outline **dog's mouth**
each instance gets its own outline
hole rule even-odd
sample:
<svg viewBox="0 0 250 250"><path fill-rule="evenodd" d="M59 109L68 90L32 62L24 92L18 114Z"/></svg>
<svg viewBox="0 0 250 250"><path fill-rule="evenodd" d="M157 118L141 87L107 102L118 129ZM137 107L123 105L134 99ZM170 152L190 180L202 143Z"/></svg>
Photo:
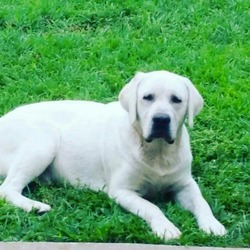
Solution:
<svg viewBox="0 0 250 250"><path fill-rule="evenodd" d="M174 144L175 140L173 138L161 136L159 137L148 136L150 137L146 138L145 137L145 141L148 143L150 143L154 140L161 139L165 140L168 144Z"/></svg>

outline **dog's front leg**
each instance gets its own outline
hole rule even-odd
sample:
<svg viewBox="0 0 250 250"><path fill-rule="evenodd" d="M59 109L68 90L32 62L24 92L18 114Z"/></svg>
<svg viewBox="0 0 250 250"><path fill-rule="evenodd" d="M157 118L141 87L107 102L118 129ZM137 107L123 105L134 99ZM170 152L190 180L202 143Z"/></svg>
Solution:
<svg viewBox="0 0 250 250"><path fill-rule="evenodd" d="M177 227L171 222L166 218L159 208L150 202L142 198L135 192L130 190L124 189L120 189L110 192L110 196L115 199L118 204L132 213L137 215L144 219L150 226L152 230L156 235L165 240L174 239L179 237L181 233Z"/></svg>
<svg viewBox="0 0 250 250"><path fill-rule="evenodd" d="M204 199L196 182L192 179L190 179L190 182L179 190L176 195L176 199L184 208L188 210L194 214L197 220L198 224L201 229L207 233L211 233L218 236L223 236L226 232L225 228L224 227L214 216L208 204L205 199Z"/></svg>

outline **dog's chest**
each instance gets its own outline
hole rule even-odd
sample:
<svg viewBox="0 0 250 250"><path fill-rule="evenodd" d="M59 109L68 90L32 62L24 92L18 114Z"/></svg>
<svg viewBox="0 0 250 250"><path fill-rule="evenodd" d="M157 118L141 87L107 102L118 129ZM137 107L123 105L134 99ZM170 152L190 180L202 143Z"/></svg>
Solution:
<svg viewBox="0 0 250 250"><path fill-rule="evenodd" d="M177 182L178 182L180 177L181 177L182 168L181 161L178 155L167 156L163 154L159 155L155 155L154 157L147 158L147 160L143 162L142 171L143 176L142 180L141 187L146 193L152 192L152 193L167 189L172 186Z"/></svg>
<svg viewBox="0 0 250 250"><path fill-rule="evenodd" d="M167 177L174 174L175 172L179 170L181 162L181 160L179 156L178 151L171 151L165 150L160 147L154 150L149 150L141 154L142 163L147 171L149 171L153 176L162 177Z"/></svg>

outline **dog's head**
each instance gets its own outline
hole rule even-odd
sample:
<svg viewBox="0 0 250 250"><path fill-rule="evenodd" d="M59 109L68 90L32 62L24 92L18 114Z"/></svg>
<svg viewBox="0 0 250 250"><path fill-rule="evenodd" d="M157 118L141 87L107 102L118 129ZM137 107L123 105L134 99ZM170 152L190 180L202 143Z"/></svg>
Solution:
<svg viewBox="0 0 250 250"><path fill-rule="evenodd" d="M131 124L135 125L136 123L140 124L142 134L146 141L150 142L151 140L162 138L170 144L174 143L181 125L182 126L185 119L187 116L189 126L192 127L194 117L199 113L203 106L203 99L190 80L181 76L165 71L155 71L147 73L138 72L134 77L120 92L119 99L122 106L128 113Z"/></svg>

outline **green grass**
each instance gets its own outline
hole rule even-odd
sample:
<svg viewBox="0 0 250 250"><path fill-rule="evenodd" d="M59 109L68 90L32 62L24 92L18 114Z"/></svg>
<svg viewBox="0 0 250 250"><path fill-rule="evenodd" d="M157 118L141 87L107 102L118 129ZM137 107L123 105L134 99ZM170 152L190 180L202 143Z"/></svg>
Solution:
<svg viewBox="0 0 250 250"><path fill-rule="evenodd" d="M173 1L149 0L104 1L62 0L58 1L44 0L5 0L0 2L0 114L2 115L18 105L45 100L72 99L83 99L107 102L116 99L120 89L136 71L149 71L159 69L166 69L189 77L196 85L204 97L206 102L203 112L196 120L194 129L190 131L192 148L194 154L193 173L216 216L228 228L228 234L221 238L207 235L199 231L193 216L175 204L163 202L160 198L157 203L166 214L183 232L181 239L169 242L167 244L210 246L230 246L245 247L250 245L250 166L249 162L250 130L250 108L249 59L249 2L244 0L177 0ZM123 210L102 193L96 193L86 190L79 190L60 184L45 186L36 181L36 188L26 191L27 196L49 203L53 206L53 211L39 216L34 213L28 214L0 200L0 241L51 241L134 242L159 244L163 242L152 234L148 226L140 219Z"/></svg>

